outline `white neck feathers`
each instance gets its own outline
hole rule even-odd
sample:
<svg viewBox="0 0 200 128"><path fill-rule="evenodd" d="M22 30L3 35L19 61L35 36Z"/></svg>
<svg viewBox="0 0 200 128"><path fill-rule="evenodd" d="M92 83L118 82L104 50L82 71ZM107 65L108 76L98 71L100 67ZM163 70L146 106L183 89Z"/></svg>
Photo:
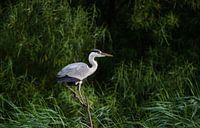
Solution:
<svg viewBox="0 0 200 128"><path fill-rule="evenodd" d="M92 66L90 68L91 74L96 71L98 66L97 61L95 61L95 57L94 54L90 53L92 54L90 54L88 59L90 63Z"/></svg>

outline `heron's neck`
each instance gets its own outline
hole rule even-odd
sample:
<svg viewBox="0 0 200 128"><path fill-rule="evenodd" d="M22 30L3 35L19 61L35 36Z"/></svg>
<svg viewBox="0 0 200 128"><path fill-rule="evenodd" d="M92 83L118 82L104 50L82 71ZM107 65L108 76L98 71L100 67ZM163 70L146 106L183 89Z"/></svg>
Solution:
<svg viewBox="0 0 200 128"><path fill-rule="evenodd" d="M89 57L89 61L91 65L90 70L94 72L94 70L95 72L98 66L98 64L96 60L95 61L95 57L90 55Z"/></svg>

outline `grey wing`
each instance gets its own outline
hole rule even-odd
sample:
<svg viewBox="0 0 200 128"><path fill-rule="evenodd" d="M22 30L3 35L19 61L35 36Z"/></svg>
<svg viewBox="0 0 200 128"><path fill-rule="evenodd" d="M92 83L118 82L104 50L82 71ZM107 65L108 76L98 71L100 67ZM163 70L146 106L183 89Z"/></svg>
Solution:
<svg viewBox="0 0 200 128"><path fill-rule="evenodd" d="M61 77L68 76L76 78L82 80L86 78L88 76L89 72L89 68L87 64L80 62L78 63L76 63L70 64L66 66L60 71L58 72L57 77Z"/></svg>

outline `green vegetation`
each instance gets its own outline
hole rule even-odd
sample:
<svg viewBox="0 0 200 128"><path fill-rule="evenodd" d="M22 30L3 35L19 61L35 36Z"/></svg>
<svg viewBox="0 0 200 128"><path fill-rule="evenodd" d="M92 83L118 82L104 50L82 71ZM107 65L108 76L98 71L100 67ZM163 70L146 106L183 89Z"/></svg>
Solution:
<svg viewBox="0 0 200 128"><path fill-rule="evenodd" d="M87 56L92 48L98 48L114 55L114 58L98 60L99 64L99 70L83 84L82 89L83 95L88 98L90 104L93 123L95 128L118 128L141 127L150 128L165 127L180 128L184 127L189 128L200 128L200 81L199 76L200 70L199 66L200 62L200 38L199 34L200 22L200 1L188 0L183 1L177 0L162 1L142 0L121 0L117 1L105 0L98 1L94 0L89 2L78 0L66 1L46 0L36 1L21 0L17 1L0 1L0 110L0 127L27 128L70 127L88 127L89 121L86 108L81 105L77 100L75 100L69 90L63 85L56 83L55 78L56 73L64 66L72 62L81 61L87 62Z"/></svg>

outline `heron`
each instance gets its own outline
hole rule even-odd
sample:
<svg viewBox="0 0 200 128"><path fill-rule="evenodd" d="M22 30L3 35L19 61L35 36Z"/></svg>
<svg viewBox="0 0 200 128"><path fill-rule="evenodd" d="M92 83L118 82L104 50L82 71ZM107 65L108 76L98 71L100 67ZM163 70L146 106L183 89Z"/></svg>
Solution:
<svg viewBox="0 0 200 128"><path fill-rule="evenodd" d="M93 49L89 55L88 59L91 66L89 66L85 63L81 62L77 62L75 63L69 64L63 68L58 72L56 78L57 76L57 82L60 83L64 83L68 85L74 85L78 86L78 90L80 97L82 97L81 92L81 86L83 82L83 80L87 78L87 77L92 75L97 69L98 68L98 64L95 58L100 57L113 57L113 55L106 53L103 52L98 49ZM71 90L70 87L69 89Z"/></svg>

